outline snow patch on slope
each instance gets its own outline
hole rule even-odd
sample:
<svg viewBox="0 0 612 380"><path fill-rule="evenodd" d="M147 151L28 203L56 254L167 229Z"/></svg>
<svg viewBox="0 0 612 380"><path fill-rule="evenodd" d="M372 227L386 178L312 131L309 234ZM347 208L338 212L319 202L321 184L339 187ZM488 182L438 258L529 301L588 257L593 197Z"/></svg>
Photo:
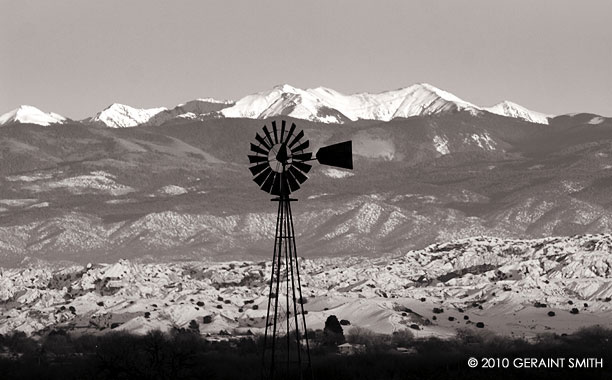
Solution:
<svg viewBox="0 0 612 380"><path fill-rule="evenodd" d="M336 169L334 168L323 168L322 170L323 174L329 177L334 178L344 178L349 177L354 175L354 173L348 171Z"/></svg>
<svg viewBox="0 0 612 380"><path fill-rule="evenodd" d="M158 126L174 118L191 119L196 119L200 116L205 116L217 112L234 104L232 101L224 100L218 100L211 98L206 98L204 99L196 99L177 106L169 110L165 109L149 119L145 124Z"/></svg>
<svg viewBox="0 0 612 380"><path fill-rule="evenodd" d="M52 189L64 189L74 194L94 193L99 191L108 193L115 196L122 195L135 191L133 188L116 182L116 178L112 174L102 171L95 171L88 174L65 178L60 180L48 182L41 185L35 184L24 187L24 189L30 190L35 192L48 191Z"/></svg>
<svg viewBox="0 0 612 380"><path fill-rule="evenodd" d="M599 116L592 118L588 123L588 124L595 125L603 123L606 120L603 117Z"/></svg>
<svg viewBox="0 0 612 380"><path fill-rule="evenodd" d="M448 139L436 135L433 139L434 146L435 148L440 154L445 155L450 153L450 151L448 147Z"/></svg>

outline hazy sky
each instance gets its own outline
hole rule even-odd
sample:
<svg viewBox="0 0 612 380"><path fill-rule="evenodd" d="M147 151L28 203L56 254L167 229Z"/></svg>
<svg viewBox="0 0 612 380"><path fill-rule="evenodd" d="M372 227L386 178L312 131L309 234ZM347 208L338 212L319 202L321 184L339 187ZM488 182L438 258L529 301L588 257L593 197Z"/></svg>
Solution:
<svg viewBox="0 0 612 380"><path fill-rule="evenodd" d="M302 88L324 86L346 93L384 91L422 82L430 83L478 105L486 106L508 99L538 111L555 114L583 111L612 116L612 1L521 0L375 1L338 0L306 1L222 1L0 0L0 114L26 103L76 119L93 115L113 102L139 107L171 106L199 97L235 99L285 82Z"/></svg>

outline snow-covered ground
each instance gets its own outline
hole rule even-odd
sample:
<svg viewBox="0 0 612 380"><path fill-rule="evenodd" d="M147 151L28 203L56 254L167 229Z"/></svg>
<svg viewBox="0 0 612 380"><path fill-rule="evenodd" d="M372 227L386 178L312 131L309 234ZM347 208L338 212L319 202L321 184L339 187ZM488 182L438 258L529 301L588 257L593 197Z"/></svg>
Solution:
<svg viewBox="0 0 612 380"><path fill-rule="evenodd" d="M356 257L301 259L301 270L307 323L310 328L322 328L326 317L332 314L357 326L383 333L409 328L418 336L452 336L458 328L474 328L479 321L488 329L502 334L527 337L544 332L567 333L588 325L612 326L612 235L604 234L529 240L513 240L479 237L432 245L424 249L403 254L372 259ZM0 269L0 334L18 330L30 333L56 326L91 332L119 330L143 333L152 329L168 330L173 327L185 327L193 320L198 322L202 333L218 334L222 330L232 333L260 332L264 324L270 269L269 263L241 261L225 262L141 263L122 260L113 264L63 265L37 262L21 268Z"/></svg>
<svg viewBox="0 0 612 380"><path fill-rule="evenodd" d="M25 185L23 188L35 192L47 191L51 189L64 189L72 193L77 194L102 192L114 195L123 195L135 191L134 189L130 187L117 182L115 176L109 173L102 171L94 171L88 174L69 177L60 180L47 182L40 184Z"/></svg>

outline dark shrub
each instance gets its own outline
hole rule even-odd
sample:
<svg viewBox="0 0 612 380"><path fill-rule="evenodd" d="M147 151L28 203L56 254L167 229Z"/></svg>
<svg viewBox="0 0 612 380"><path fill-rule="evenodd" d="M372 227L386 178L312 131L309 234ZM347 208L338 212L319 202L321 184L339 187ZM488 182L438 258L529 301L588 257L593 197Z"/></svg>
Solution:
<svg viewBox="0 0 612 380"><path fill-rule="evenodd" d="M570 312L572 314L579 314L579 310L576 308L572 308Z"/></svg>
<svg viewBox="0 0 612 380"><path fill-rule="evenodd" d="M484 326L485 326L483 322L477 322L476 325L477 328L484 328Z"/></svg>
<svg viewBox="0 0 612 380"><path fill-rule="evenodd" d="M345 326L349 325L351 324L349 320L343 319L341 320L340 321L340 325Z"/></svg>
<svg viewBox="0 0 612 380"><path fill-rule="evenodd" d="M213 319L212 315L208 315L203 317L203 323L206 324L212 323Z"/></svg>
<svg viewBox="0 0 612 380"><path fill-rule="evenodd" d="M392 335L391 341L394 346L398 347L406 347L411 345L413 341L414 337L413 333L406 329L401 329L403 330L394 331Z"/></svg>
<svg viewBox="0 0 612 380"><path fill-rule="evenodd" d="M443 308L438 308L436 307L432 309L433 313L438 314L442 313L444 312Z"/></svg>
<svg viewBox="0 0 612 380"><path fill-rule="evenodd" d="M554 311L550 311L546 314L550 317L554 317L555 316L555 312Z"/></svg>
<svg viewBox="0 0 612 380"><path fill-rule="evenodd" d="M197 321L195 320L191 320L188 327L192 332L196 332L198 333L200 332L199 327L199 325Z"/></svg>
<svg viewBox="0 0 612 380"><path fill-rule="evenodd" d="M340 323L335 315L331 315L326 319L324 330L323 330L325 338L324 340L324 344L329 345L337 345L345 342L345 340L342 327Z"/></svg>

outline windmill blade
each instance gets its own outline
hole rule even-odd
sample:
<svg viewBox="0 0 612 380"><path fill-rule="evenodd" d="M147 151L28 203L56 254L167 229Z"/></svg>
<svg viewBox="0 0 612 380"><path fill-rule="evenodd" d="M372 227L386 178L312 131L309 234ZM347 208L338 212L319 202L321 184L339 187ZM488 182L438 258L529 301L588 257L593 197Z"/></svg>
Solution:
<svg viewBox="0 0 612 380"><path fill-rule="evenodd" d="M303 173L293 166L288 170L290 171L295 178L300 184L307 180L308 177L303 174Z"/></svg>
<svg viewBox="0 0 612 380"><path fill-rule="evenodd" d="M309 140L306 140L305 142L292 149L291 148L292 153L299 152L297 151L302 151L307 148L309 147Z"/></svg>
<svg viewBox="0 0 612 380"><path fill-rule="evenodd" d="M289 141L292 136L294 132L296 127L295 123L292 123L291 127L290 128L286 137L285 142L289 142Z"/></svg>
<svg viewBox="0 0 612 380"><path fill-rule="evenodd" d="M348 169L353 169L352 152L352 141L347 141L339 143L320 148L316 155L318 162L324 165L333 166Z"/></svg>
<svg viewBox="0 0 612 380"><path fill-rule="evenodd" d="M294 166L301 170L302 172L307 173L308 173L312 166L308 164L301 162L292 162L292 166Z"/></svg>
<svg viewBox="0 0 612 380"><path fill-rule="evenodd" d="M312 158L312 153L310 152L306 153L305 153L294 155L292 155L292 158L293 162L300 161L304 161L311 160Z"/></svg>
<svg viewBox="0 0 612 380"><path fill-rule="evenodd" d="M287 121L283 120L281 122L281 130L280 143L285 142L284 138L286 122Z"/></svg>
<svg viewBox="0 0 612 380"><path fill-rule="evenodd" d="M272 121L272 126L274 135L275 143L279 143L277 130L276 123L275 121Z"/></svg>
<svg viewBox="0 0 612 380"><path fill-rule="evenodd" d="M263 162L267 162L268 160L267 156L249 155L248 154L249 161L251 164L254 163Z"/></svg>
<svg viewBox="0 0 612 380"><path fill-rule="evenodd" d="M292 171L287 171L285 177L289 186L290 191L292 192L297 191L300 187L299 183L297 181L291 172Z"/></svg>
<svg viewBox="0 0 612 380"><path fill-rule="evenodd" d="M275 143L272 139L271 135L268 129L267 130L267 126L264 125L263 130L265 135L269 142L271 147L275 145Z"/></svg>
<svg viewBox="0 0 612 380"><path fill-rule="evenodd" d="M250 144L251 150L251 151L262 154L262 155L267 156L269 152L259 146L256 145L252 143Z"/></svg>
<svg viewBox="0 0 612 380"><path fill-rule="evenodd" d="M264 162L251 167L249 167L249 169L254 176L256 175L269 166L267 162Z"/></svg>
<svg viewBox="0 0 612 380"><path fill-rule="evenodd" d="M266 179L262 186L261 185L261 189L269 193L270 193L276 176L277 176L277 173L273 172L266 178Z"/></svg>
<svg viewBox="0 0 612 380"><path fill-rule="evenodd" d="M302 131L300 131L293 140L288 146L290 149L294 145L304 136L304 132Z"/></svg>
<svg viewBox="0 0 612 380"><path fill-rule="evenodd" d="M271 149L271 145L267 144L269 143L257 133L256 132L256 137L255 137L257 141L267 149L269 150Z"/></svg>
<svg viewBox="0 0 612 380"><path fill-rule="evenodd" d="M272 171L269 167L265 168L264 169L260 174L255 177L254 176L254 181L261 187L264 182L269 175Z"/></svg>

